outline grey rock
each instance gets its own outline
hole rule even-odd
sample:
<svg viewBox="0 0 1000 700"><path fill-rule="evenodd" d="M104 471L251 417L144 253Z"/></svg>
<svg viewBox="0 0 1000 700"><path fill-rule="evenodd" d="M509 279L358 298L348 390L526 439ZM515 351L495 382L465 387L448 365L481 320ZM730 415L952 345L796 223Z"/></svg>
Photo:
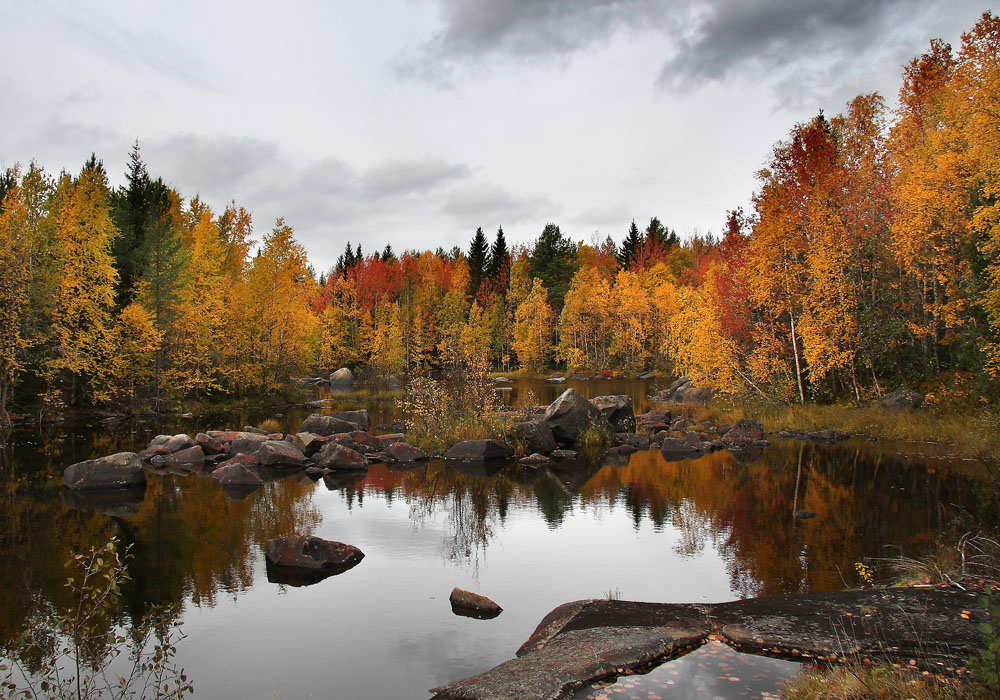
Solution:
<svg viewBox="0 0 1000 700"><path fill-rule="evenodd" d="M449 460L471 462L478 462L496 459L505 459L512 456L512 450L503 442L493 439L480 439L463 441L455 444L443 455L444 459Z"/></svg>
<svg viewBox="0 0 1000 700"><path fill-rule="evenodd" d="M518 423L515 427L515 434L525 445L529 452L547 454L553 451L557 446L552 430L544 420L534 420Z"/></svg>
<svg viewBox="0 0 1000 700"><path fill-rule="evenodd" d="M887 394L878 401L878 407L887 410L894 410L915 409L920 407L924 400L924 396L915 391L904 386L899 388L894 391Z"/></svg>
<svg viewBox="0 0 1000 700"><path fill-rule="evenodd" d="M352 421L347 421L333 415L313 414L306 419L302 424L300 428L300 432L309 432L321 436L328 436L343 433L348 433L360 429L360 425Z"/></svg>
<svg viewBox="0 0 1000 700"><path fill-rule="evenodd" d="M354 450L335 443L329 443L315 458L316 465L322 467L335 470L354 471L367 471L368 463L364 455Z"/></svg>
<svg viewBox="0 0 1000 700"><path fill-rule="evenodd" d="M534 453L518 460L519 464L535 468L547 465L552 463L552 459L544 454Z"/></svg>
<svg viewBox="0 0 1000 700"><path fill-rule="evenodd" d="M135 452L122 452L108 456L71 465L64 470L64 486L71 489L112 489L133 488L145 486L146 479L141 460Z"/></svg>
<svg viewBox="0 0 1000 700"><path fill-rule="evenodd" d="M339 389L352 388L354 381L354 377L350 370L346 368L341 368L330 374L329 381L332 388Z"/></svg>
<svg viewBox="0 0 1000 700"><path fill-rule="evenodd" d="M727 443L754 443L764 439L764 430L762 425L758 422L748 419L739 419L734 424L723 436L723 441Z"/></svg>
<svg viewBox="0 0 1000 700"><path fill-rule="evenodd" d="M627 395L610 395L608 396L599 396L589 400L600 412L601 416L610 424L615 432L636 432L636 420L631 397Z"/></svg>
<svg viewBox="0 0 1000 700"><path fill-rule="evenodd" d="M428 453L416 447L403 442L394 442L385 447L384 451L386 455L395 461L402 462L408 462L423 461L429 459Z"/></svg>
<svg viewBox="0 0 1000 700"><path fill-rule="evenodd" d="M261 466L278 467L300 467L305 466L308 460L306 456L291 443L283 440L266 440L253 455Z"/></svg>
<svg viewBox="0 0 1000 700"><path fill-rule="evenodd" d="M291 442L301 453L307 457L311 457L323 448L327 441L320 436L313 433L305 432L300 432L291 436Z"/></svg>
<svg viewBox="0 0 1000 700"><path fill-rule="evenodd" d="M228 454L232 455L239 454L253 455L268 438L267 435L243 431L235 433L230 446Z"/></svg>
<svg viewBox="0 0 1000 700"><path fill-rule="evenodd" d="M571 387L561 394L546 410L544 419L551 429L555 438L560 442L572 444L576 442L580 432L601 421L600 410Z"/></svg>

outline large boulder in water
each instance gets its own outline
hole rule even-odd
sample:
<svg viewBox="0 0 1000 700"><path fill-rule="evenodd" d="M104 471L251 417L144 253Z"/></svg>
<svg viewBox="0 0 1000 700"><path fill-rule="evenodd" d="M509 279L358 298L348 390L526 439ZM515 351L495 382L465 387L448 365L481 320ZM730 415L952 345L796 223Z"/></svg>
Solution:
<svg viewBox="0 0 1000 700"><path fill-rule="evenodd" d="M305 466L308 460L306 456L290 442L282 440L266 440L260 447L254 455L260 466L299 467Z"/></svg>
<svg viewBox="0 0 1000 700"><path fill-rule="evenodd" d="M364 557L364 553L355 546L339 542L329 541L315 536L291 536L268 540L265 550L268 577L269 581L296 586L309 585L330 576L344 572L356 566Z"/></svg>
<svg viewBox="0 0 1000 700"><path fill-rule="evenodd" d="M739 419L734 424L722 437L723 442L730 444L741 444L756 443L764 439L764 430L761 423L748 419Z"/></svg>
<svg viewBox="0 0 1000 700"><path fill-rule="evenodd" d="M882 397L878 402L878 407L887 410L900 410L920 407L924 400L924 396L915 391L904 386L897 389Z"/></svg>
<svg viewBox="0 0 1000 700"><path fill-rule="evenodd" d="M580 432L594 424L602 421L600 411L591 403L574 389L570 388L565 391L546 409L543 420L548 424L556 440L565 443L575 443Z"/></svg>
<svg viewBox="0 0 1000 700"><path fill-rule="evenodd" d="M549 425L544 420L535 420L518 423L515 427L515 435L523 442L529 453L539 453L543 455L547 455L557 448L556 440Z"/></svg>
<svg viewBox="0 0 1000 700"><path fill-rule="evenodd" d="M502 612L502 608L492 600L485 596L455 587L451 593L449 598L454 614L482 619L489 619L497 616Z"/></svg>
<svg viewBox="0 0 1000 700"><path fill-rule="evenodd" d="M509 458L514 452L503 442L493 439L480 439L463 441L455 444L444 454L444 459L453 461L476 462Z"/></svg>
<svg viewBox="0 0 1000 700"><path fill-rule="evenodd" d="M330 375L329 380L332 389L349 389L353 387L354 379L352 372L348 368L344 367L337 370Z"/></svg>
<svg viewBox="0 0 1000 700"><path fill-rule="evenodd" d="M329 469L353 471L368 471L368 462L364 455L354 450L335 443L329 443L322 451L315 456L315 462L317 466Z"/></svg>
<svg viewBox="0 0 1000 700"><path fill-rule="evenodd" d="M71 489L116 489L145 487L146 479L141 460L135 452L122 452L108 456L71 465L64 470L64 486Z"/></svg>
<svg viewBox="0 0 1000 700"><path fill-rule="evenodd" d="M600 411L601 415L612 427L615 432L635 433L636 423L632 398L627 395L609 395L595 397L589 401Z"/></svg>
<svg viewBox="0 0 1000 700"><path fill-rule="evenodd" d="M347 421L337 417L335 415L313 414L305 420L300 428L300 432L312 433L324 437L337 434L348 433L360 429L360 425L354 422Z"/></svg>
<svg viewBox="0 0 1000 700"><path fill-rule="evenodd" d="M429 460L428 454L419 448L404 442L394 442L385 447L384 452L386 456L397 462L411 462Z"/></svg>
<svg viewBox="0 0 1000 700"><path fill-rule="evenodd" d="M229 455L243 454L252 455L269 439L267 435L242 431L234 433L228 452Z"/></svg>

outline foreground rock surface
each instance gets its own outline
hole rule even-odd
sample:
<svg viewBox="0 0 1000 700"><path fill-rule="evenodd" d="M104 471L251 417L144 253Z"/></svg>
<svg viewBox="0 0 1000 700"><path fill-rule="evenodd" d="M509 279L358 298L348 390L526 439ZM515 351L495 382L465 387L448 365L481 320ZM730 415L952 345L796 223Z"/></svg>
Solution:
<svg viewBox="0 0 1000 700"><path fill-rule="evenodd" d="M817 594L786 595L714 604L665 604L589 599L561 605L547 615L518 652L518 657L484 673L433 689L435 700L556 700L580 684L616 676L626 669L636 669L679 656L703 644L712 633L739 651L836 662L844 660L844 655L906 663L915 658L917 666L940 672L961 665L981 647L982 639L976 625L986 617L977 604L977 592L942 588L900 588ZM963 611L971 611L970 619L961 618Z"/></svg>
<svg viewBox="0 0 1000 700"><path fill-rule="evenodd" d="M132 452L122 452L108 456L71 465L64 470L64 484L67 488L83 490L92 489L120 489L145 487L146 479L141 460L137 454Z"/></svg>

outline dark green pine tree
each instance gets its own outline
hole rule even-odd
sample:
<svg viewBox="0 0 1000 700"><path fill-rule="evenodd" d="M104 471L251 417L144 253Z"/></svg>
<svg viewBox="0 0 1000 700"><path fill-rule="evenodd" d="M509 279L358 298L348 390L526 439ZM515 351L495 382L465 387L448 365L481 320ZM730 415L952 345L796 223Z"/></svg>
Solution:
<svg viewBox="0 0 1000 700"><path fill-rule="evenodd" d="M489 244L481 227L478 227L471 241L467 259L470 275L470 283L468 293L468 297L475 298L478 294L488 262Z"/></svg>
<svg viewBox="0 0 1000 700"><path fill-rule="evenodd" d="M549 297L557 313L561 310L564 298L576 268L576 260L577 246L562 234L558 226L548 222L535 244L532 252L528 258L530 276L539 278L549 293Z"/></svg>
<svg viewBox="0 0 1000 700"><path fill-rule="evenodd" d="M627 270L632 269L637 257L641 252L645 241L645 237L638 229L633 218L627 234L616 256L620 267Z"/></svg>
<svg viewBox="0 0 1000 700"><path fill-rule="evenodd" d="M396 257L392 248L391 244L387 243L385 247L382 252L381 257L382 261L386 263L391 263L395 261Z"/></svg>
<svg viewBox="0 0 1000 700"><path fill-rule="evenodd" d="M501 225L498 230L494 241L490 249L485 274L488 281L488 286L490 293L497 293L504 294L509 283L510 257L503 230Z"/></svg>
<svg viewBox="0 0 1000 700"><path fill-rule="evenodd" d="M123 307L132 301L136 285L145 262L142 258L147 226L156 221L158 213L154 211L159 205L157 199L161 193L154 190L145 165L141 157L138 140L136 140L130 153L126 176L126 184L112 193L113 218L120 235L113 241L112 252L119 277L116 294L118 306Z"/></svg>
<svg viewBox="0 0 1000 700"><path fill-rule="evenodd" d="M679 239L675 231L664 226L657 217L652 217L645 231L646 240L652 243L655 243L665 250L679 245Z"/></svg>
<svg viewBox="0 0 1000 700"><path fill-rule="evenodd" d="M145 216L140 226L142 233L141 242L137 249L137 282L142 281L144 288L144 303L152 314L155 328L164 333L175 317L183 281L184 254L180 233L170 214L170 190L159 178L146 184L146 194L144 202ZM160 381L164 364L164 347L161 343L156 355L155 396L159 396Z"/></svg>
<svg viewBox="0 0 1000 700"><path fill-rule="evenodd" d="M357 262L354 250L349 240L345 247L345 251L338 258L335 270L337 274L345 279L349 271ZM358 249L360 254L360 243Z"/></svg>

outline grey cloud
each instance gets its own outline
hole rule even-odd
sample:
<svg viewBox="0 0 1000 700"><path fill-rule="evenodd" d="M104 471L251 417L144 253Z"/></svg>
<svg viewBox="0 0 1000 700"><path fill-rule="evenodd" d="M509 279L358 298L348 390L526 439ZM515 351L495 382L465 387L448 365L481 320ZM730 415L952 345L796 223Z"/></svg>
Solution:
<svg viewBox="0 0 1000 700"><path fill-rule="evenodd" d="M892 66L897 76L900 65L926 45L928 26L934 26L949 6L972 7L973 0L778 0L572 0L493 2L487 0L438 0L443 27L416 51L406 54L397 62L397 76L450 86L463 67L488 65L490 61L535 60L541 57L565 57L603 43L624 28L662 36L663 57L657 84L675 91L689 91L734 74L761 81L790 101L810 92L829 95L829 91L850 78L864 92L879 86L865 87L865 76L877 59Z"/></svg>
<svg viewBox="0 0 1000 700"><path fill-rule="evenodd" d="M479 221L486 220L515 223L541 214L552 215L556 213L552 204L543 198L525 198L517 197L499 185L486 183L478 183L452 191L442 207L443 212L464 223L468 220Z"/></svg>
<svg viewBox="0 0 1000 700"><path fill-rule="evenodd" d="M453 73L456 65L463 62L483 63L484 59L497 56L518 58L559 57L591 46L596 42L609 41L617 29L624 25L642 26L653 16L662 17L662 5L654 0L516 0L505 2L492 2L488 0L440 0L443 29L418 48L400 57L394 67L399 78L422 80L445 88L454 85Z"/></svg>
<svg viewBox="0 0 1000 700"><path fill-rule="evenodd" d="M361 183L362 190L368 195L378 198L424 194L449 182L465 179L471 174L471 170L467 165L450 163L435 159L386 162L371 169L362 176Z"/></svg>
<svg viewBox="0 0 1000 700"><path fill-rule="evenodd" d="M273 174L281 158L276 143L252 138L208 137L191 134L178 134L165 139L139 140L143 155L153 175L162 175L170 183L179 185L187 196L200 192L204 195L216 194L227 200L237 194L245 184L252 183L269 173Z"/></svg>
<svg viewBox="0 0 1000 700"><path fill-rule="evenodd" d="M825 0L755 0L738 3L725 3L715 0L699 11L680 43L676 54L663 65L658 82L674 88L684 89L708 80L722 80L733 71L749 69L752 74L786 73L802 63L855 56L862 60L875 51L883 50L886 41L893 41L893 31L911 18L914 0L842 0L836 3Z"/></svg>

